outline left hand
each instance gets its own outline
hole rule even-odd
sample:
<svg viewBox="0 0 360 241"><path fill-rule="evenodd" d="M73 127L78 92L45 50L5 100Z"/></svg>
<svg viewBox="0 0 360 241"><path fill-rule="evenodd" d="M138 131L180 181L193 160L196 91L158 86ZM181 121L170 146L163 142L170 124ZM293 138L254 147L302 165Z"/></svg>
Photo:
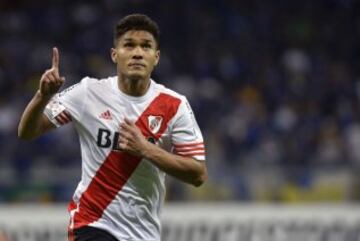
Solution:
<svg viewBox="0 0 360 241"><path fill-rule="evenodd" d="M129 119L125 118L123 123L120 124L120 129L119 133L118 146L121 150L137 156L143 156L149 143L145 138L138 127L134 124L136 123L130 121Z"/></svg>

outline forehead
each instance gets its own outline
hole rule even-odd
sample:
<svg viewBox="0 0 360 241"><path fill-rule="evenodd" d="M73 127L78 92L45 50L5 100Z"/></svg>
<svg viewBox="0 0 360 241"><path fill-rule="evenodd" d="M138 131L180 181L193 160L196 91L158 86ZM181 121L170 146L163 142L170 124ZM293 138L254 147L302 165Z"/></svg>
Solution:
<svg viewBox="0 0 360 241"><path fill-rule="evenodd" d="M141 41L154 42L155 44L155 40L152 34L146 31L142 30L132 30L125 32L119 39L119 41Z"/></svg>

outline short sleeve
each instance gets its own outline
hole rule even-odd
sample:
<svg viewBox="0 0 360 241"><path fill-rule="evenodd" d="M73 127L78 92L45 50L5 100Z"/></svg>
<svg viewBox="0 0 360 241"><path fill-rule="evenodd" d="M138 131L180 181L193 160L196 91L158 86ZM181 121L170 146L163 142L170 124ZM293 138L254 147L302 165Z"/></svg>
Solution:
<svg viewBox="0 0 360 241"><path fill-rule="evenodd" d="M64 125L74 120L78 120L81 118L84 107L86 100L86 77L82 81L69 87L61 92L56 94L50 101L45 108L44 113L51 122L57 127Z"/></svg>
<svg viewBox="0 0 360 241"><path fill-rule="evenodd" d="M189 103L185 97L181 103L179 107L178 112L175 118L172 130L171 138L173 147L173 153L178 155L192 157L196 159L201 161L205 161L205 148L202 134Z"/></svg>

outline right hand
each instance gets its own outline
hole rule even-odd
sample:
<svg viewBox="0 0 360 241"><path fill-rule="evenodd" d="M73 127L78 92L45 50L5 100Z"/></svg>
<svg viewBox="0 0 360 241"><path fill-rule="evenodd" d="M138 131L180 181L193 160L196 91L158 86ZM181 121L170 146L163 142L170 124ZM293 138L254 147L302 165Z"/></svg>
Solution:
<svg viewBox="0 0 360 241"><path fill-rule="evenodd" d="M44 74L42 76L40 80L39 92L43 97L47 97L51 98L54 94L56 94L65 81L65 77L60 77L59 70L59 52L58 50L56 47L53 48L52 65L51 69L46 70Z"/></svg>

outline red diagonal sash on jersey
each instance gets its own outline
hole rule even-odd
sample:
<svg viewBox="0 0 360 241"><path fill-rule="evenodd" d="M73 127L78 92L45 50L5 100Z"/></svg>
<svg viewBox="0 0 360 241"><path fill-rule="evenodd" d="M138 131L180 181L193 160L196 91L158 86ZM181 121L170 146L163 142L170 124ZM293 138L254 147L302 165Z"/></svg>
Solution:
<svg viewBox="0 0 360 241"><path fill-rule="evenodd" d="M104 161L80 199L78 209L75 213L73 223L75 229L89 224L99 219L102 215L107 206L111 203L127 181L141 161L140 157L133 156L124 152L111 151ZM145 137L151 136L157 140L159 139L166 129L169 122L176 113L181 102L178 98L162 93L154 99L138 119L135 123ZM149 129L147 119L149 115L154 115L161 116L164 117L159 130L154 136ZM77 208L73 201L69 206L69 210L73 210Z"/></svg>

